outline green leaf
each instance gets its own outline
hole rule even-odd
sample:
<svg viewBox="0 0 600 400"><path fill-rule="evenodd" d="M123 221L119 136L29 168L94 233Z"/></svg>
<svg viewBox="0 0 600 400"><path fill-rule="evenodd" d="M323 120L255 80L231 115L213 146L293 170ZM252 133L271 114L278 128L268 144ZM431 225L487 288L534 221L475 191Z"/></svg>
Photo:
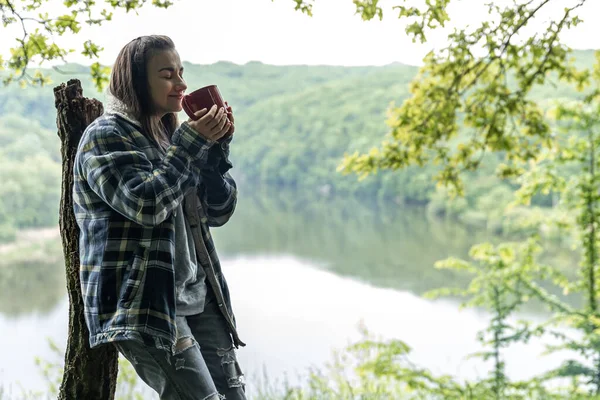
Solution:
<svg viewBox="0 0 600 400"><path fill-rule="evenodd" d="M109 78L111 70L110 67L103 66L96 62L91 65L90 69L92 77L94 84L98 91L102 91L109 82Z"/></svg>
<svg viewBox="0 0 600 400"><path fill-rule="evenodd" d="M91 59L97 58L99 57L99 53L104 50L102 47L100 47L90 40L88 40L83 43L84 49L81 53Z"/></svg>

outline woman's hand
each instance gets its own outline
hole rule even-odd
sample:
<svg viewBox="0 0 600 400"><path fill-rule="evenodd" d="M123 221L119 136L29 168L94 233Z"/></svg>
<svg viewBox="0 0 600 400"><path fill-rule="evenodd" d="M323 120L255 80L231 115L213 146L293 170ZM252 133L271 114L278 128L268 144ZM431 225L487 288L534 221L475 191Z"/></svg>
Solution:
<svg viewBox="0 0 600 400"><path fill-rule="evenodd" d="M226 111L227 111L228 118L231 124L230 130L228 131L227 136L232 136L235 130L234 119L232 108L225 100Z"/></svg>
<svg viewBox="0 0 600 400"><path fill-rule="evenodd" d="M215 142L224 136L229 132L233 125L227 118L227 113L231 112L221 107L219 110L215 104L208 110L205 108L194 112L195 116L200 117L196 120L188 120L188 124L201 135L201 136L210 141L215 141Z"/></svg>

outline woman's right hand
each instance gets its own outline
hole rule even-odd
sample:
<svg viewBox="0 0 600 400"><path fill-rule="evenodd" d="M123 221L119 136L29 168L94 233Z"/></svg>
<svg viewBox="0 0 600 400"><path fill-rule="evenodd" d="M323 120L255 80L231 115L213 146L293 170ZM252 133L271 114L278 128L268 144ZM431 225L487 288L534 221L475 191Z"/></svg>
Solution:
<svg viewBox="0 0 600 400"><path fill-rule="evenodd" d="M218 109L217 105L213 105L208 111L206 108L193 112L195 116L200 118L196 120L188 120L188 124L203 137L208 140L215 142L227 134L232 124L228 121L226 109L222 108Z"/></svg>

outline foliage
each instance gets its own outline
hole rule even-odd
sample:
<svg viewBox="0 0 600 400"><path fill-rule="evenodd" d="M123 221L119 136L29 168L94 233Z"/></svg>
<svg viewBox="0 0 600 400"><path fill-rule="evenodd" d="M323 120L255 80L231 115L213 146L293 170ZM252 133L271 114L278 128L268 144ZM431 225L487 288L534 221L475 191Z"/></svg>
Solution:
<svg viewBox="0 0 600 400"><path fill-rule="evenodd" d="M346 172L353 172L364 175L383 169L400 169L413 165L423 166L432 163L441 167L435 179L459 195L464 192L463 173L479 169L487 152L500 153L505 163L498 170L498 176L505 178L517 176L522 172L521 164L538 159L541 149L546 149L552 145L551 127L545 118L543 105L531 98L532 90L553 79L573 84L581 91L589 79L589 71L576 68L570 49L560 42L560 33L576 26L582 21L577 13L587 0L572 1L556 19L551 19L542 30L534 35L523 33L529 24L556 0L535 1L493 2L488 3L489 18L470 26L459 28L449 34L447 47L430 52L424 60L424 65L410 86L411 95L400 107L392 109L388 121L391 133L381 146L365 154L354 152L347 157L340 168ZM428 31L444 26L449 19L448 10L450 0L423 1L421 6L396 6L400 18L409 21L405 31L416 40L426 42ZM377 0L364 1L363 16L369 19L374 16L373 7L381 12ZM463 126L470 129L472 134L468 137L458 138Z"/></svg>
<svg viewBox="0 0 600 400"><path fill-rule="evenodd" d="M49 83L48 76L38 71L30 74L27 69L32 64L42 65L46 62L61 60L66 62L66 56L76 50L59 47L53 38L67 34L76 35L80 30L82 25L102 25L112 20L114 10L123 10L128 13L135 12L145 6L148 0L105 0L100 2L90 1L65 0L60 6L50 0L29 0L25 1L5 0L0 0L0 9L4 30L16 24L20 29L23 35L15 38L15 47L10 48L10 57L6 60L0 59L0 69L4 68L9 70L9 74L3 79L5 85L17 80L24 87L27 83L43 85ZM109 69L94 61L89 70L96 87L101 88L107 83ZM81 44L80 53L95 61L103 48L96 43L88 40ZM174 3L168 0L151 0L152 5L161 8L167 8Z"/></svg>
<svg viewBox="0 0 600 400"><path fill-rule="evenodd" d="M13 239L17 228L25 228L51 226L57 225L58 219L58 207L60 192L61 169L59 161L58 142L55 135L43 128L36 121L12 114L0 117L0 180L2 184L0 188L0 241L7 241Z"/></svg>
<svg viewBox="0 0 600 400"><path fill-rule="evenodd" d="M497 168L498 178L513 178L519 187L515 204L530 205L535 196L552 196L552 207L565 212L552 214L552 223L561 233L579 236L578 246L583 252L579 278L572 281L554 268L540 264L535 255L540 250L535 234L522 244L505 243L495 247L485 243L472 248L471 256L475 263L450 258L438 266L467 271L475 275L467 291L441 290L437 294L464 294L470 296L467 305L487 308L493 316L488 329L480 338L489 350L479 356L493 359L494 368L489 378L478 382L474 387L484 389L475 398L551 398L557 396L595 398L600 395L600 352L598 304L598 228L600 214L597 210L600 190L597 149L599 144L600 52L595 53L598 61L594 69L579 70L569 58L571 50L560 42L560 34L582 22L577 13L587 0L575 1L565 7L559 17L548 22L546 29L533 35L523 34L527 25L554 1L543 0L488 4L490 18L481 22L474 28L458 28L448 36L449 44L446 48L430 52L411 88L411 96L398 108L391 110L389 140L367 154L354 153L345 159L341 170L367 175L382 169L403 169L410 166L436 164L442 167L435 179L455 194L464 195L464 178L471 172L481 170L486 152L504 160ZM513 342L527 342L531 336L549 333L561 340L561 345L549 347L549 351L566 348L581 357L566 362L562 367L537 378L516 384L507 378L500 350ZM424 1L423 8L398 6L399 17L414 21L407 25L406 32L416 40L427 41L426 31L444 26L449 19L447 11L450 0ZM538 103L530 97L535 88L553 79L571 84L584 94L574 103L557 105L556 124L549 118L547 103ZM519 326L508 323L509 316L531 297L538 298L554 312L553 318L537 328L525 323ZM571 307L539 286L542 279L550 279L566 293L580 293L586 300L584 307ZM404 381L415 370L402 368L395 360L387 363L377 376L388 376L390 371L399 371L396 379ZM354 1L362 6L363 18L383 17L377 0ZM570 382L563 393L546 394L545 381L568 378ZM575 338L553 329L558 323L575 331ZM460 137L460 131L466 128L471 135ZM430 394L432 386L421 386ZM445 392L441 397L452 398L452 394ZM398 354L392 346L387 353ZM466 398L463 391L456 398Z"/></svg>
<svg viewBox="0 0 600 400"><path fill-rule="evenodd" d="M515 175L518 188L514 204L528 206L536 195L556 194L556 201L553 207L564 212L553 214L560 217L550 221L561 233L579 236L576 248L581 249L583 255L578 277L570 279L555 268L540 263L536 255L541 251L536 234L522 243L503 243L497 246L485 243L473 247L470 256L474 262L451 258L437 264L440 268L450 268L475 275L466 291L444 288L434 292L435 295L468 295L467 306L486 308L492 316L488 329L479 336L487 350L477 355L485 359L492 359L494 367L489 377L477 382L464 393L465 387L451 387L451 392L441 393L442 398L470 398L473 388L479 390L473 398L598 398L600 394L600 352L598 301L599 290L598 267L600 214L598 207L600 188L598 150L600 123L600 54L598 61L593 69L581 73L593 84L581 101L557 104L555 114L556 124L543 118L525 142L521 142L522 136L515 142L507 141L504 153L518 168ZM511 382L506 375L506 366L502 358L502 350L512 343L519 342L525 343L532 337L546 334L558 339L559 344L549 346L548 351L566 350L572 352L574 357L564 362L562 366L543 375L524 382ZM531 298L535 298L545 304L554 314L548 321L538 326L524 321L517 324L511 323L509 317ZM578 294L587 300L584 305L574 307L550 293L539 285L542 280L550 280L566 294ZM405 369L395 361L389 361L377 376L395 374L397 380L404 381L414 369ZM483 114L482 120L487 127L497 123L494 116ZM452 183L460 195L459 175L455 174L445 183ZM550 390L548 384L552 381L560 382L559 390ZM500 135L511 135L501 123L497 128ZM494 108L493 100L487 99L483 106ZM434 386L421 386L429 393L438 388ZM488 85L485 78L477 86ZM386 353L395 354L392 346ZM435 135L430 126L428 133ZM430 383L431 377L424 375Z"/></svg>
<svg viewBox="0 0 600 400"><path fill-rule="evenodd" d="M540 263L539 254L542 249L535 234L526 241L494 245L485 243L474 246L469 254L472 261L450 258L437 263L437 267L470 273L474 277L466 289L443 288L429 292L431 297L460 295L468 298L463 306L483 308L490 312L491 318L488 327L477 336L486 350L473 356L492 361L493 367L488 376L475 382L462 382L450 376L434 376L429 372L407 362L408 346L397 339L385 342L366 339L352 349L377 350L377 354L360 365L360 370L371 374L376 379L389 379L404 390L411 390L416 398L447 399L600 399L600 350L598 302L598 259L599 249L598 230L600 214L598 210L600 187L598 149L600 124L598 98L600 92L600 78L590 93L582 102L557 107L556 117L561 128L546 151L541 151L535 163L529 162L529 169L520 176L517 203L528 204L538 192L557 192L559 200L556 206L574 215L574 219L553 221L564 231L577 232L583 254L579 276L571 280L555 268ZM514 343L527 343L531 338L549 334L559 340L558 344L549 346L547 351L568 350L577 356L566 361L560 367L526 381L514 382L506 375L507 367L502 355L503 350ZM513 314L532 298L542 301L554 314L546 323L535 325L527 321L514 321ZM539 283L544 280L550 280L567 294L580 294L587 300L583 306L573 306L545 290ZM596 79L600 77L600 60L592 74ZM577 174L567 174L574 164ZM398 392L396 398L403 398Z"/></svg>
<svg viewBox="0 0 600 400"><path fill-rule="evenodd" d="M37 368L46 381L47 389L40 391L32 391L21 387L18 394L7 390L3 394L3 388L0 388L0 400L45 400L57 397L60 384L63 373L63 357L64 351L52 340L48 339L48 345L55 357L50 360L45 360L37 357L35 361ZM140 380L131 364L125 358L119 357L119 371L115 396L115 400L135 400L152 399L156 398L155 393Z"/></svg>
<svg viewBox="0 0 600 400"><path fill-rule="evenodd" d="M462 177L470 189L463 200L450 200L448 190L435 188L433 177L440 169L435 166L413 166L400 171L386 171L356 184L356 177L335 173L336 168L345 153L362 149L385 132L384 116L387 105L401 102L409 96L406 86L415 76L416 68L402 65L391 65L384 67L312 67L300 66L278 67L255 63L240 65L222 62L210 65L196 65L185 63L187 81L190 88L216 83L234 108L239 123L232 153L235 177L249 185L261 184L277 188L295 189L314 197L355 195L368 201L374 199L405 203L430 204L432 214L455 218L468 225L485 228L493 232L528 231L528 227L520 226L521 212L517 208L511 218L501 213L510 200L510 194L515 186L490 177L499 164L498 158L489 157L480 169ZM51 87L21 89L14 86L0 88L0 176L7 182L0 190L0 240L10 241L18 229L56 225L60 184L59 143L55 133L56 111ZM577 93L564 84L558 84L555 94L547 85L530 92L533 99L576 100ZM70 65L72 76L82 78L85 95L105 100L104 93L96 91L85 67ZM591 66L591 52L578 52L577 57L580 66ZM551 195L540 194L533 199L534 204L545 207L551 204ZM66 79L59 72L46 70L49 79L60 81ZM465 129L459 136L466 139L472 133Z"/></svg>
<svg viewBox="0 0 600 400"><path fill-rule="evenodd" d="M521 179L523 183L516 199L522 203L527 203L533 194L542 191L553 191L560 194L560 202L558 206L567 210L576 217L567 221L561 220L555 221L560 228L577 232L580 238L578 245L583 255L578 279L572 282L563 279L557 282L565 292L581 292L586 300L585 308L573 309L537 288L530 288L534 294L547 302L556 314L553 323L561 322L578 331L579 335L575 338L562 334L555 334L563 340L563 344L550 350L568 349L583 357L583 361L579 360L568 360L561 369L549 373L549 377L570 377L585 387L590 394L600 396L600 349L598 303L599 286L598 271L599 234L598 229L600 214L598 210L600 179L598 172L600 166L597 151L600 140L599 96L600 92L600 56L592 74L595 84L592 91L582 102L570 104L562 104L557 107L556 117L558 121L562 122L561 133L552 149L542 154L539 159ZM566 176L564 171L574 164L580 167L581 173Z"/></svg>
<svg viewBox="0 0 600 400"><path fill-rule="evenodd" d="M259 382L256 386L256 394L253 398L260 400L310 400L314 399L335 400L400 399L410 399L414 398L405 384L385 376L379 376L366 372L364 366L380 353L376 350L350 346L340 351L335 351L331 361L321 368L315 367L310 368L302 375L300 384L293 385L286 381L282 382L269 382L268 377L264 377L264 382ZM367 338L368 333L364 327L361 329L365 338Z"/></svg>

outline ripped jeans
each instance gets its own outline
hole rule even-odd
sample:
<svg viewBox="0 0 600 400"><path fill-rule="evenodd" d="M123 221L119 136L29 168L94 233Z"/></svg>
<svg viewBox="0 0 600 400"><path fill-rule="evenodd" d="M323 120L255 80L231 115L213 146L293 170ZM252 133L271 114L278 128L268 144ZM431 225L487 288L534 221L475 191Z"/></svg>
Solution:
<svg viewBox="0 0 600 400"><path fill-rule="evenodd" d="M232 341L225 320L219 310L213 295L207 295L204 311L200 314L184 317L177 317L178 340L176 356L133 340L116 342L115 345L120 353L131 362L139 377L160 395L160 400L215 400L219 399L234 400L246 400L242 373L236 358Z"/></svg>

